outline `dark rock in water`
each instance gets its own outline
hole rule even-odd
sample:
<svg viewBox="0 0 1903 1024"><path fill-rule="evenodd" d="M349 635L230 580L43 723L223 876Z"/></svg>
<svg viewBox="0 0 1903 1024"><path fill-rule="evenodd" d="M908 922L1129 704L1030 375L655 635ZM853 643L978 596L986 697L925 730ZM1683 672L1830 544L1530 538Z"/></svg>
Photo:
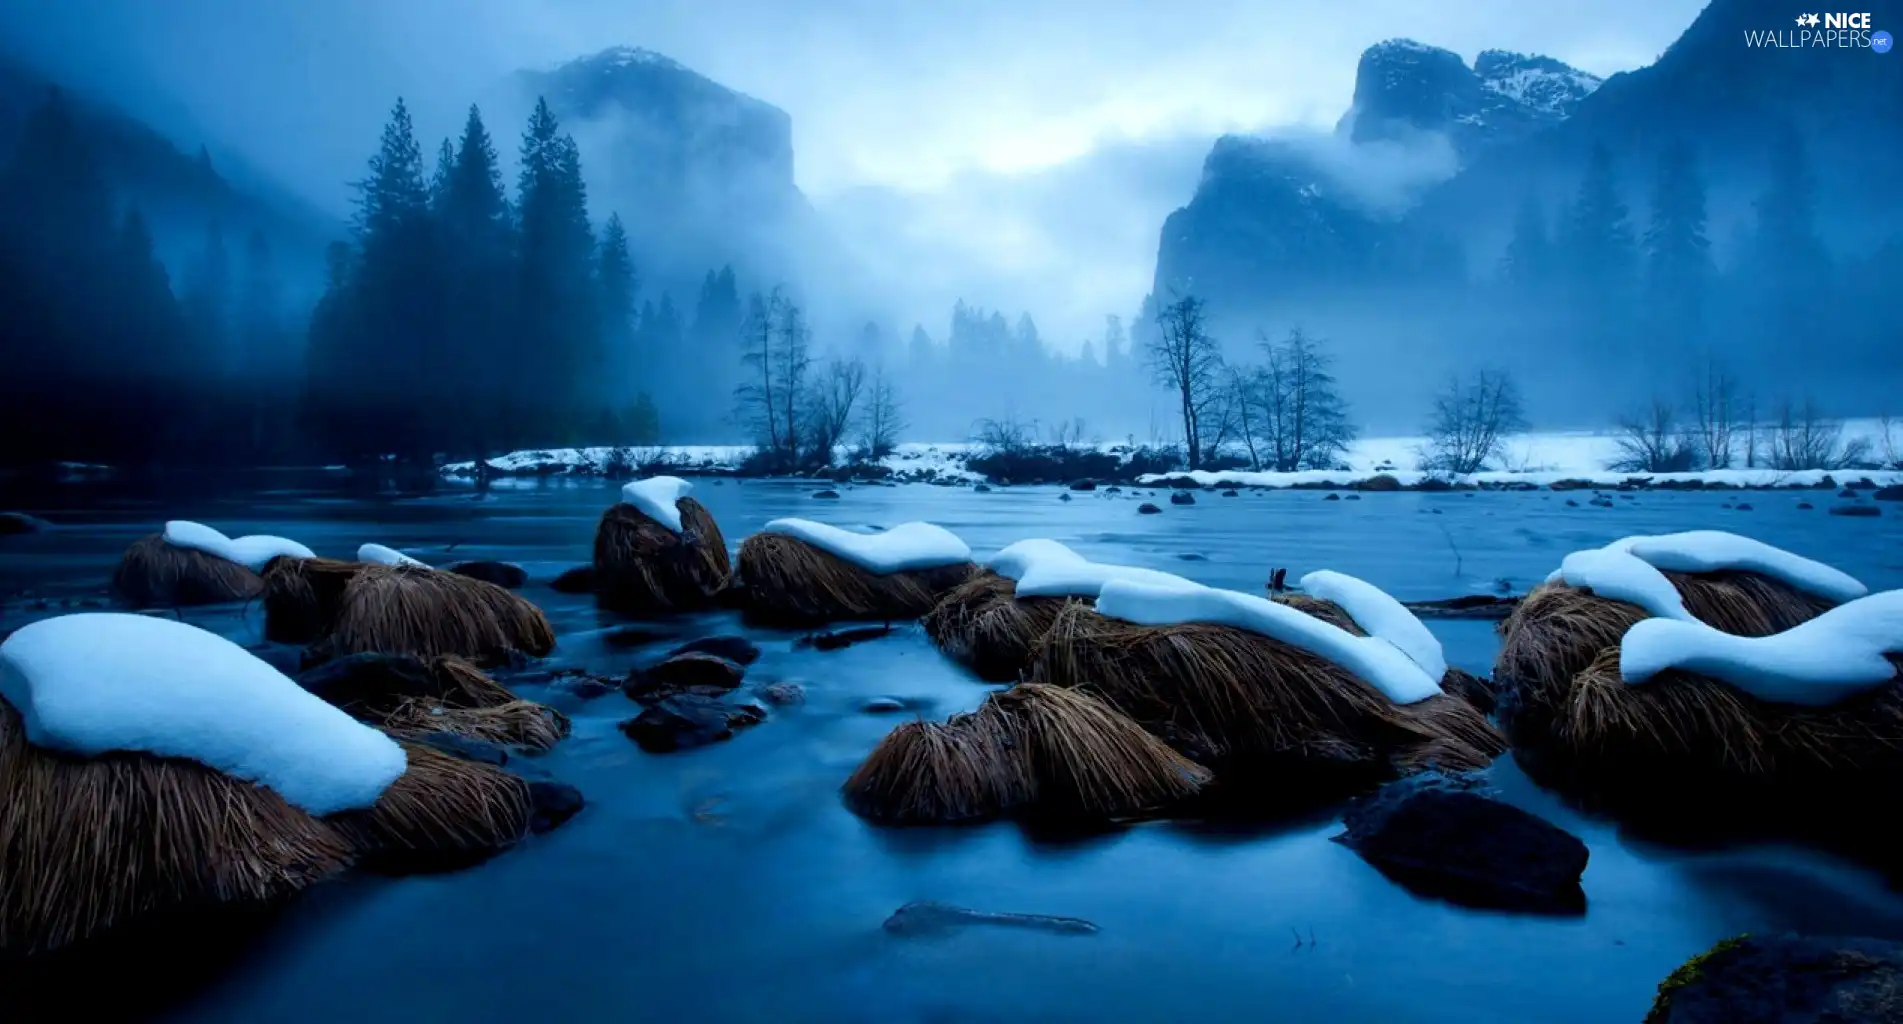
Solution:
<svg viewBox="0 0 1903 1024"><path fill-rule="evenodd" d="M742 582L735 581L718 592L714 598L716 603L719 607L731 610L745 610L749 605L751 600L749 591Z"/></svg>
<svg viewBox="0 0 1903 1024"><path fill-rule="evenodd" d="M1903 485L1892 485L1876 489L1871 495L1873 500L1882 501L1903 501Z"/></svg>
<svg viewBox="0 0 1903 1024"><path fill-rule="evenodd" d="M1838 492L1837 496L1840 498L1855 498L1859 496L1857 491L1849 487L1845 487Z"/></svg>
<svg viewBox="0 0 1903 1024"><path fill-rule="evenodd" d="M798 683L790 681L778 681L766 685L759 692L761 699L772 705L785 707L803 703L805 698L804 690Z"/></svg>
<svg viewBox="0 0 1903 1024"><path fill-rule="evenodd" d="M767 710L757 705L747 704L733 708L729 710L729 725L735 729L744 728L759 724L767 719Z"/></svg>
<svg viewBox="0 0 1903 1024"><path fill-rule="evenodd" d="M1345 832L1335 838L1411 891L1475 907L1555 913L1582 913L1586 902L1579 883L1590 854L1583 841L1539 817L1485 794L1475 777L1427 773L1390 784L1374 794L1352 803L1343 817Z"/></svg>
<svg viewBox="0 0 1903 1024"><path fill-rule="evenodd" d="M1197 562L1207 561L1207 557L1198 553L1182 553L1177 556L1179 560Z"/></svg>
<svg viewBox="0 0 1903 1024"><path fill-rule="evenodd" d="M1351 501L1358 501L1363 500L1359 494L1349 494L1345 496L1344 500Z"/></svg>
<svg viewBox="0 0 1903 1024"><path fill-rule="evenodd" d="M1342 500L1342 496L1340 494L1331 492L1324 497L1323 501L1338 501Z"/></svg>
<svg viewBox="0 0 1903 1024"><path fill-rule="evenodd" d="M1033 914L984 912L933 901L917 901L901 907L883 922L883 929L889 933L909 937L925 937L945 935L959 928L974 925L995 925L1071 935L1085 935L1099 933L1099 927L1085 919Z"/></svg>
<svg viewBox="0 0 1903 1024"><path fill-rule="evenodd" d="M21 535L40 532L51 527L46 521L24 513L14 512L0 512L0 536Z"/></svg>
<svg viewBox="0 0 1903 1024"><path fill-rule="evenodd" d="M1451 667L1440 682L1444 692L1464 701L1486 715L1491 715L1497 707L1497 697L1489 679Z"/></svg>
<svg viewBox="0 0 1903 1024"><path fill-rule="evenodd" d="M1601 508L1614 508L1614 503L1610 499L1603 497L1596 497L1589 502L1590 505Z"/></svg>
<svg viewBox="0 0 1903 1024"><path fill-rule="evenodd" d="M906 710L906 704L898 699L889 697L879 697L868 701L862 705L861 710L868 713L892 713Z"/></svg>
<svg viewBox="0 0 1903 1024"><path fill-rule="evenodd" d="M583 594L596 592L596 575L593 565L576 566L565 571L550 583L551 588L560 593L569 594Z"/></svg>
<svg viewBox="0 0 1903 1024"><path fill-rule="evenodd" d="M566 822L582 810L586 802L580 790L570 784L551 780L534 780L529 782L531 804L533 809L530 828L533 833L542 834L550 831Z"/></svg>
<svg viewBox="0 0 1903 1024"><path fill-rule="evenodd" d="M987 493L991 492L992 488L983 483L979 483L973 486L974 493Z"/></svg>
<svg viewBox="0 0 1903 1024"><path fill-rule="evenodd" d="M506 749L498 744L445 732L432 732L409 740L462 759L497 766L505 765L510 760Z"/></svg>
<svg viewBox="0 0 1903 1024"><path fill-rule="evenodd" d="M1571 507L1579 507L1579 504L1576 500L1568 499L1565 503L1566 506Z"/></svg>
<svg viewBox="0 0 1903 1024"><path fill-rule="evenodd" d="M1644 1024L1893 1024L1903 1019L1903 944L1882 939L1747 935L1721 941L1688 961L1662 982Z"/></svg>
<svg viewBox="0 0 1903 1024"><path fill-rule="evenodd" d="M1059 495L1059 500L1067 502L1072 500L1070 493L1064 493Z"/></svg>
<svg viewBox="0 0 1903 1024"><path fill-rule="evenodd" d="M1240 497L1233 488L1232 489L1222 492L1222 496L1226 498L1231 498Z"/></svg>
<svg viewBox="0 0 1903 1024"><path fill-rule="evenodd" d="M1194 495L1188 492L1180 491L1172 494L1170 498L1171 503L1177 505L1191 505L1195 504L1195 499Z"/></svg>
<svg viewBox="0 0 1903 1024"><path fill-rule="evenodd" d="M685 693L708 696L717 696L736 688L743 680L745 669L733 661L707 653L689 652L671 656L648 669L638 669L630 673L623 685L624 692L631 698L643 702L659 700Z"/></svg>
<svg viewBox="0 0 1903 1024"><path fill-rule="evenodd" d="M1449 599L1405 603L1405 607L1421 618L1503 620L1509 617L1521 600L1516 597L1498 597L1490 595L1466 595Z"/></svg>
<svg viewBox="0 0 1903 1024"><path fill-rule="evenodd" d="M521 566L511 563L489 560L462 561L446 567L446 571L491 583L511 590L521 588L528 581L528 573Z"/></svg>
<svg viewBox="0 0 1903 1024"><path fill-rule="evenodd" d="M1740 502L1735 506L1735 510L1742 511L1752 511L1753 507L1750 503Z"/></svg>
<svg viewBox="0 0 1903 1024"><path fill-rule="evenodd" d="M562 687L566 692L583 701L595 699L622 688L615 681L601 676L584 675L565 680Z"/></svg>
<svg viewBox="0 0 1903 1024"><path fill-rule="evenodd" d="M1881 515L1881 509L1875 505L1849 504L1831 506L1828 511L1830 515L1850 517L1877 517Z"/></svg>
<svg viewBox="0 0 1903 1024"><path fill-rule="evenodd" d="M862 642L882 638L891 634L892 630L891 626L868 626L814 634L801 638L795 645L822 651L838 650Z"/></svg>
<svg viewBox="0 0 1903 1024"><path fill-rule="evenodd" d="M1116 485L1111 485L1111 486L1104 488L1104 493L1109 494L1121 494L1124 489Z"/></svg>
<svg viewBox="0 0 1903 1024"><path fill-rule="evenodd" d="M752 664L761 656L760 648L742 636L734 635L718 635L693 640L674 649L668 657L694 653L709 654L743 666Z"/></svg>
<svg viewBox="0 0 1903 1024"><path fill-rule="evenodd" d="M839 491L831 489L823 489L812 493L811 497L818 499L836 499L840 497Z"/></svg>
<svg viewBox="0 0 1903 1024"><path fill-rule="evenodd" d="M1161 513L1161 508L1152 503L1145 502L1139 506L1137 513L1147 515Z"/></svg>
<svg viewBox="0 0 1903 1024"><path fill-rule="evenodd" d="M604 633L600 636L600 642L607 647L621 649L640 647L663 642L675 639L679 635L672 632L660 631L638 626L623 626Z"/></svg>
<svg viewBox="0 0 1903 1024"><path fill-rule="evenodd" d="M442 695L442 687L423 660L414 656L365 652L325 661L296 675L299 686L328 703L346 709L363 704L389 705L405 699L434 699Z"/></svg>
<svg viewBox="0 0 1903 1024"><path fill-rule="evenodd" d="M1069 489L1075 491L1088 492L1096 490L1098 485L1094 480L1084 479L1074 481L1069 484Z"/></svg>
<svg viewBox="0 0 1903 1024"><path fill-rule="evenodd" d="M1811 510L1816 507L1810 502L1799 502L1796 506L1797 509L1802 510Z"/></svg>
<svg viewBox="0 0 1903 1024"><path fill-rule="evenodd" d="M646 708L637 716L619 724L620 730L646 751L657 753L691 749L731 738L733 730L728 707L717 700L705 696L684 694L665 698Z"/></svg>

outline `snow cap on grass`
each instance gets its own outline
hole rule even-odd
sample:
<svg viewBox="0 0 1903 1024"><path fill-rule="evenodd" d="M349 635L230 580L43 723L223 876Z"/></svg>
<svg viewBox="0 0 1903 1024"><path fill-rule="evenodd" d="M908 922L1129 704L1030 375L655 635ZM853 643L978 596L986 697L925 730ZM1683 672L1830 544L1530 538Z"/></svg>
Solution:
<svg viewBox="0 0 1903 1024"><path fill-rule="evenodd" d="M1360 579L1332 571L1316 571L1302 577L1298 585L1304 593L1333 603L1342 608L1354 622L1370 635L1386 640L1402 651L1433 679L1438 680L1446 674L1447 666L1442 646L1428 627L1401 603L1383 590Z"/></svg>
<svg viewBox="0 0 1903 1024"><path fill-rule="evenodd" d="M836 527L799 518L784 518L771 521L761 529L765 533L793 537L830 553L876 575L956 565L970 560L970 550L964 541L943 528L926 522L907 522L878 533L856 533Z"/></svg>
<svg viewBox="0 0 1903 1024"><path fill-rule="evenodd" d="M364 543L358 550L356 559L360 562L393 566L405 566L428 567L427 564L387 546L374 543Z"/></svg>
<svg viewBox="0 0 1903 1024"><path fill-rule="evenodd" d="M1619 539L1598 550L1628 554L1659 570L1692 573L1744 571L1776 579L1800 591L1839 603L1865 596L1869 589L1857 579L1832 567L1743 536L1727 532L1705 530L1659 535L1636 535ZM1565 578L1564 566L1548 577L1549 582Z"/></svg>
<svg viewBox="0 0 1903 1024"><path fill-rule="evenodd" d="M210 527L191 521L167 521L162 535L165 542L173 546L198 551L244 565L257 572L274 557L284 556L311 558L316 556L310 548L286 538L270 535L249 535L233 539Z"/></svg>
<svg viewBox="0 0 1903 1024"><path fill-rule="evenodd" d="M630 504L674 533L681 533L683 526L677 501L692 490L693 485L684 479L672 476L656 476L624 484L621 490L622 500Z"/></svg>
<svg viewBox="0 0 1903 1024"><path fill-rule="evenodd" d="M51 618L24 626L0 644L0 694L21 714L29 743L86 757L120 751L194 760L225 774L267 787L314 816L370 807L408 765L404 751L393 740L316 697L236 643L177 620L122 613L82 613Z"/></svg>
<svg viewBox="0 0 1903 1024"><path fill-rule="evenodd" d="M1412 704L1442 693L1438 681L1393 643L1376 636L1358 637L1320 619L1284 605L1252 595L1206 587L1162 587L1136 582L1112 581L1104 585L1098 597L1097 610L1103 615L1143 625L1156 626L1195 623L1226 625L1260 634L1320 656L1376 687L1396 704Z"/></svg>
<svg viewBox="0 0 1903 1024"><path fill-rule="evenodd" d="M1768 636L1752 638L1729 634L1696 621L1645 619L1633 625L1621 640L1620 675L1629 684L1642 683L1668 669L1679 669L1725 682L1766 702L1816 706L1827 705L1894 681L1898 672L1885 653L1903 653L1903 591L1887 591L1847 602L1789 630Z"/></svg>
<svg viewBox="0 0 1903 1024"><path fill-rule="evenodd" d="M1557 575L1570 586L1590 590L1599 597L1634 604L1654 616L1688 622L1698 621L1686 608L1676 587L1656 568L1628 552L1615 547L1573 552L1566 556Z"/></svg>
<svg viewBox="0 0 1903 1024"><path fill-rule="evenodd" d="M1201 585L1176 575L1149 569L1091 562L1061 543L1046 539L1028 539L1009 545L991 558L987 564L993 571L1016 582L1015 592L1017 597L1096 597L1104 585L1111 580L1145 583L1158 586L1196 587Z"/></svg>

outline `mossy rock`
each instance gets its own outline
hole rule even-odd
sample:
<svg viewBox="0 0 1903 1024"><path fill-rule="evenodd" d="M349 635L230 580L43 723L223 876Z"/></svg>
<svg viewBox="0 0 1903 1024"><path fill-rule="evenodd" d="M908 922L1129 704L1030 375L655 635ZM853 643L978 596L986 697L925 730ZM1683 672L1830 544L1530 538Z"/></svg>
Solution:
<svg viewBox="0 0 1903 1024"><path fill-rule="evenodd" d="M1679 967L1661 983L1645 1024L1871 1024L1903 1020L1903 944L1868 938L1770 937L1743 935L1721 941Z"/></svg>

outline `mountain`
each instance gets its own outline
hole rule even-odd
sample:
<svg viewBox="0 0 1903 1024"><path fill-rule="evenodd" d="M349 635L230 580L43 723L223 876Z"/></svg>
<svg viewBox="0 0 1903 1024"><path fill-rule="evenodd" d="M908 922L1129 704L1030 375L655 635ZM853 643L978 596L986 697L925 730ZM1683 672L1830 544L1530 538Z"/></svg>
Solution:
<svg viewBox="0 0 1903 1024"><path fill-rule="evenodd" d="M1515 141L1568 117L1602 80L1554 59L1495 50L1482 51L1470 68L1456 53L1407 39L1395 39L1368 48L1359 59L1353 104L1337 130L1346 130L1353 142L1404 141L1419 133L1446 133L1462 156L1471 156L1493 145Z"/></svg>
<svg viewBox="0 0 1903 1024"><path fill-rule="evenodd" d="M252 228L261 229L271 242L280 273L287 286L286 302L302 311L319 288L324 247L346 227L277 189L254 184L237 185L209 159L202 144L186 147L101 99L69 91L89 146L110 184L124 202L138 205L152 230L156 246L178 280L181 266L203 245L210 222L220 222L228 246L237 252ZM31 67L0 58L0 161L9 159L26 120L57 84Z"/></svg>
<svg viewBox="0 0 1903 1024"><path fill-rule="evenodd" d="M591 190L591 208L599 218L618 211L627 223L645 278L653 282L696 283L707 269L729 263L754 271L749 277L778 276L794 265L800 237L811 228L811 208L795 184L792 119L784 110L710 80L666 56L640 48L616 47L566 63L552 70L519 72L515 84L523 100L544 96L580 145Z"/></svg>

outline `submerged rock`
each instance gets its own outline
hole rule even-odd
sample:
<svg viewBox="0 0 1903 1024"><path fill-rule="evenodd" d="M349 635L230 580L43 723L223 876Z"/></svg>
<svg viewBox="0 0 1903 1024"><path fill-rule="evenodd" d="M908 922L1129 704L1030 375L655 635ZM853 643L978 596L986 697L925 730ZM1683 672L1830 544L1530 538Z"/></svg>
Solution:
<svg viewBox="0 0 1903 1024"><path fill-rule="evenodd" d="M744 637L737 635L719 635L692 640L676 648L669 654L669 658L692 653L709 654L743 666L752 664L761 656L760 648Z"/></svg>
<svg viewBox="0 0 1903 1024"><path fill-rule="evenodd" d="M711 697L683 694L665 698L645 708L639 715L619 724L621 731L649 753L663 753L691 749L731 738L733 732L732 711L725 705Z"/></svg>
<svg viewBox="0 0 1903 1024"><path fill-rule="evenodd" d="M636 626L624 626L601 634L600 641L604 646L621 649L645 646L675 639L679 634Z"/></svg>
<svg viewBox="0 0 1903 1024"><path fill-rule="evenodd" d="M1208 560L1206 556L1199 553L1181 553L1177 556L1179 560L1197 562L1203 562Z"/></svg>
<svg viewBox="0 0 1903 1024"><path fill-rule="evenodd" d="M838 499L840 495L838 491L831 489L823 489L812 493L811 497L817 499Z"/></svg>
<svg viewBox="0 0 1903 1024"><path fill-rule="evenodd" d="M563 680L562 689L576 698L585 701L596 699L621 688L620 684L608 678L590 675L580 675Z"/></svg>
<svg viewBox="0 0 1903 1024"><path fill-rule="evenodd" d="M1831 506L1828 511L1829 515L1849 517L1880 517L1881 509L1875 505L1847 504Z"/></svg>
<svg viewBox="0 0 1903 1024"><path fill-rule="evenodd" d="M1180 505L1191 505L1195 504L1196 500L1193 494L1183 491L1173 493L1170 497L1171 504Z"/></svg>
<svg viewBox="0 0 1903 1024"><path fill-rule="evenodd" d="M1087 492L1096 490L1098 485L1095 480L1085 479L1073 481L1069 485L1069 489L1075 491Z"/></svg>
<svg viewBox="0 0 1903 1024"><path fill-rule="evenodd" d="M530 780L529 785L532 813L530 828L532 833L539 834L549 832L575 816L585 805L586 801L579 789L572 785L554 780Z"/></svg>
<svg viewBox="0 0 1903 1024"><path fill-rule="evenodd" d="M692 651L673 655L653 666L631 672L623 685L623 690L630 698L640 701L660 700L680 694L719 696L739 686L746 670L737 663L712 654Z"/></svg>
<svg viewBox="0 0 1903 1024"><path fill-rule="evenodd" d="M891 626L868 626L813 634L802 638L796 642L796 646L823 651L839 650L855 644L885 637L893 632Z"/></svg>
<svg viewBox="0 0 1903 1024"><path fill-rule="evenodd" d="M528 572L520 566L512 563L489 560L473 560L456 563L446 567L446 571L487 582L509 589L520 589L528 581Z"/></svg>
<svg viewBox="0 0 1903 1024"><path fill-rule="evenodd" d="M1797 509L1802 510L1812 510L1815 506L1809 502L1799 502L1796 506Z"/></svg>
<svg viewBox="0 0 1903 1024"><path fill-rule="evenodd" d="M1342 500L1342 496L1340 494L1331 492L1324 497L1323 501L1338 501Z"/></svg>
<svg viewBox="0 0 1903 1024"><path fill-rule="evenodd" d="M24 513L14 512L0 512L0 536L21 535L40 532L51 527L46 521Z"/></svg>
<svg viewBox="0 0 1903 1024"><path fill-rule="evenodd" d="M1742 511L1752 511L1753 507L1750 503L1744 502L1740 502L1735 506L1735 510Z"/></svg>
<svg viewBox="0 0 1903 1024"><path fill-rule="evenodd" d="M1644 1024L1873 1024L1903 1020L1903 944L1879 939L1748 935L1722 941L1685 963L1662 982Z"/></svg>
<svg viewBox="0 0 1903 1024"><path fill-rule="evenodd" d="M760 688L759 697L769 704L777 706L789 706L803 703L805 698L804 690L798 683L790 681L777 681Z"/></svg>
<svg viewBox="0 0 1903 1024"><path fill-rule="evenodd" d="M1059 494L1059 500L1062 501L1067 502L1072 500L1071 495L1067 493Z"/></svg>
<svg viewBox="0 0 1903 1024"><path fill-rule="evenodd" d="M1345 496L1344 500L1349 501L1358 501L1363 500L1359 494L1349 494Z"/></svg>
<svg viewBox="0 0 1903 1024"><path fill-rule="evenodd" d="M497 766L505 765L509 759L508 751L499 744L445 732L433 732L414 737L411 741L466 760Z"/></svg>
<svg viewBox="0 0 1903 1024"><path fill-rule="evenodd" d="M1345 831L1335 838L1411 891L1474 907L1554 913L1583 913L1585 897L1579 883L1590 854L1582 840L1537 816L1487 795L1473 776L1447 776L1432 772L1395 782L1351 805L1343 817Z"/></svg>
<svg viewBox="0 0 1903 1024"><path fill-rule="evenodd" d="M1161 513L1161 508L1152 503L1145 502L1141 504L1137 510L1139 514L1149 515Z"/></svg>
<svg viewBox="0 0 1903 1024"><path fill-rule="evenodd" d="M977 483L973 488L974 493L987 493L991 492L992 488L986 484L982 483Z"/></svg>
<svg viewBox="0 0 1903 1024"><path fill-rule="evenodd" d="M861 710L867 713L892 713L904 711L906 707L905 703L897 698L887 697L879 697L868 701L862 705Z"/></svg>
<svg viewBox="0 0 1903 1024"><path fill-rule="evenodd" d="M907 937L923 937L944 935L962 927L974 925L991 925L1013 927L1071 935L1095 934L1101 930L1097 925L1084 919L1033 914L984 912L934 901L918 901L903 905L883 922L883 929L889 933Z"/></svg>
<svg viewBox="0 0 1903 1024"><path fill-rule="evenodd" d="M1903 484L1880 487L1871 494L1872 500L1883 501L1903 501Z"/></svg>
<svg viewBox="0 0 1903 1024"><path fill-rule="evenodd" d="M583 565L566 570L550 583L551 588L560 593L569 594L582 594L596 592L596 573L593 565Z"/></svg>

